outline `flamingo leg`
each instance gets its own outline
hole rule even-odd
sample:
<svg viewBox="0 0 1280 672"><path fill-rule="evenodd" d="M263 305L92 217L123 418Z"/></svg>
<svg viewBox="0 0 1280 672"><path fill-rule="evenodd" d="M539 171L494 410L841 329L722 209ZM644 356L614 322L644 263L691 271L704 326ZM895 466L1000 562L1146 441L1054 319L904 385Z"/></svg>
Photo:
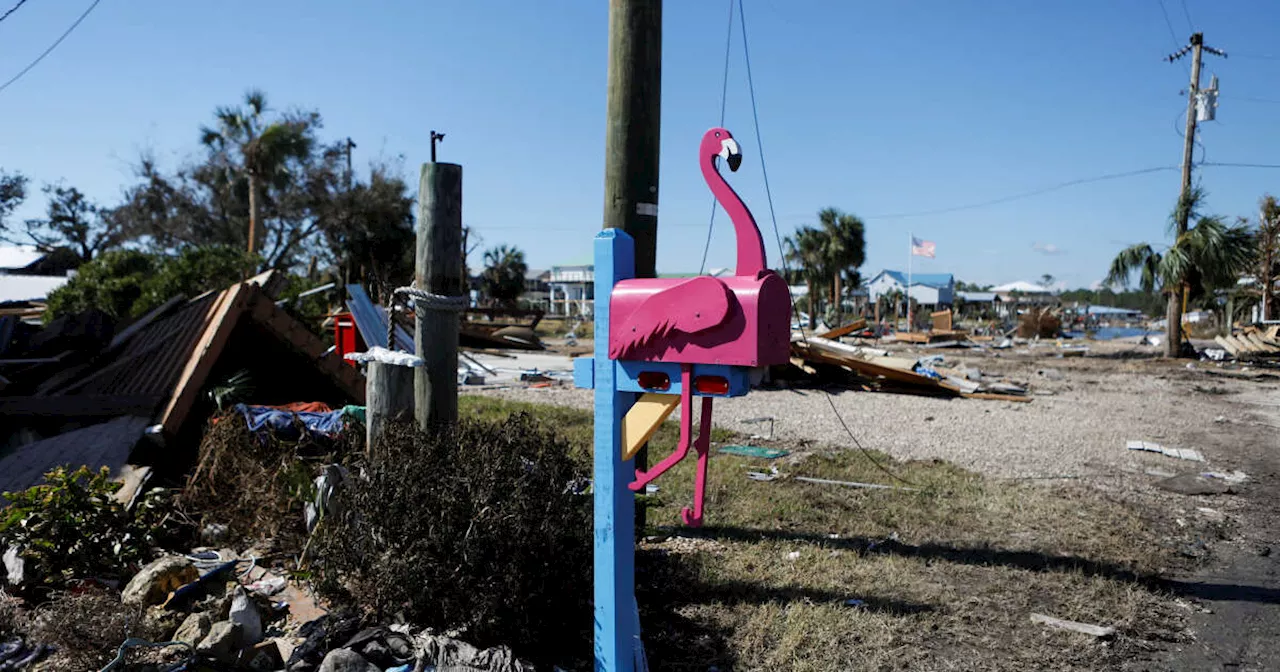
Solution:
<svg viewBox="0 0 1280 672"><path fill-rule="evenodd" d="M628 485L629 489L635 492L639 492L648 484L681 461L688 453L691 444L692 422L692 366L688 364L681 364L681 371L682 384L680 405L681 409L680 432L680 439L677 448L667 457L647 471L636 470L636 480Z"/></svg>
<svg viewBox="0 0 1280 672"><path fill-rule="evenodd" d="M695 446L698 455L696 468L694 500L692 510L686 507L682 511L682 519L687 526L694 527L701 527L703 519L703 509L705 490L709 464L709 449L711 430L712 404L713 398L703 397L700 418L700 426L699 433Z"/></svg>

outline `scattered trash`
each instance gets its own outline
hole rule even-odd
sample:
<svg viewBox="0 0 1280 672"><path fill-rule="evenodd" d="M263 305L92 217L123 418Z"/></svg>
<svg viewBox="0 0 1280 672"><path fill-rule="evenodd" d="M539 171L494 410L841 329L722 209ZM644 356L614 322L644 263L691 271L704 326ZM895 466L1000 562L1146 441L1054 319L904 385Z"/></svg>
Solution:
<svg viewBox="0 0 1280 672"><path fill-rule="evenodd" d="M1226 422L1226 417L1224 416L1216 416L1212 422L1220 424Z"/></svg>
<svg viewBox="0 0 1280 672"><path fill-rule="evenodd" d="M149 648L166 648L174 646L185 647L188 651L188 661L192 657L193 649L189 644L180 641L152 642L137 638L128 638L120 646L114 659L101 669L101 672L106 672L117 669L122 669L129 649L142 647Z"/></svg>
<svg viewBox="0 0 1280 672"><path fill-rule="evenodd" d="M766 482L775 480L781 477L781 475L776 467L771 467L769 473L750 471L746 472L749 479L757 481Z"/></svg>
<svg viewBox="0 0 1280 672"><path fill-rule="evenodd" d="M348 474L344 468L336 464L330 464L325 466L320 476L314 479L316 490L314 500L305 504L304 511L304 516L308 532L313 531L320 518L332 512L333 505L332 501L335 489L347 478Z"/></svg>
<svg viewBox="0 0 1280 672"><path fill-rule="evenodd" d="M246 647L254 645L262 640L263 632L262 620L257 607L243 587L236 587L228 617L230 621L239 625L241 629L241 646Z"/></svg>
<svg viewBox="0 0 1280 672"><path fill-rule="evenodd" d="M471 371L464 371L459 373L458 380L459 384L464 385L471 385L475 386L484 385L486 381L485 376Z"/></svg>
<svg viewBox="0 0 1280 672"><path fill-rule="evenodd" d="M1201 453L1192 449L1182 449L1168 448L1155 443L1135 440L1131 440L1126 443L1127 450L1135 450L1159 453L1174 458L1193 461L1203 462L1206 460Z"/></svg>
<svg viewBox="0 0 1280 672"><path fill-rule="evenodd" d="M750 418L740 421L744 424L759 424L765 422L769 422L769 432L767 436L762 436L755 434L748 438L755 439L764 439L768 440L773 438L774 428L774 418L770 416L759 417Z"/></svg>
<svg viewBox="0 0 1280 672"><path fill-rule="evenodd" d="M1060 381L1065 379L1065 377L1060 370L1049 368L1037 370L1037 375L1038 375L1048 380L1055 381Z"/></svg>
<svg viewBox="0 0 1280 672"><path fill-rule="evenodd" d="M645 494L657 494L660 490L660 486L650 483L645 486Z"/></svg>
<svg viewBox="0 0 1280 672"><path fill-rule="evenodd" d="M860 607L865 606L865 601L858 599L849 599L844 602L846 606L856 607Z"/></svg>
<svg viewBox="0 0 1280 672"><path fill-rule="evenodd" d="M1229 472L1204 472L1200 475L1207 478L1213 478L1220 479L1230 484L1236 484L1243 483L1248 477L1246 473L1237 470Z"/></svg>
<svg viewBox="0 0 1280 672"><path fill-rule="evenodd" d="M182 556L173 555L162 557L148 564L133 576L121 593L121 599L124 603L148 606L165 602L171 591L176 591L187 584L196 581L199 577L198 571L191 561Z"/></svg>
<svg viewBox="0 0 1280 672"><path fill-rule="evenodd" d="M800 476L796 476L794 480L817 484L839 485L849 487L875 489L890 489L920 492L920 488L879 484L832 480Z"/></svg>
<svg viewBox="0 0 1280 672"><path fill-rule="evenodd" d="M22 548L17 545L10 545L3 555L3 561L6 571L7 580L10 585L17 586L23 583L25 576L25 562L21 555Z"/></svg>
<svg viewBox="0 0 1280 672"><path fill-rule="evenodd" d="M1030 613L1031 622L1041 624L1056 628L1068 630L1100 638L1105 638L1114 635L1115 631L1114 627L1096 625L1065 620L1037 613Z"/></svg>
<svg viewBox="0 0 1280 672"><path fill-rule="evenodd" d="M802 554L798 551L792 551L787 554L787 560L797 560Z"/></svg>
<svg viewBox="0 0 1280 672"><path fill-rule="evenodd" d="M1228 354L1226 350L1221 348L1206 348L1201 352L1209 359L1215 361L1225 361Z"/></svg>
<svg viewBox="0 0 1280 672"><path fill-rule="evenodd" d="M283 577L277 576L264 576L264 577L245 586L248 591L265 596L271 596L283 590L288 581Z"/></svg>
<svg viewBox="0 0 1280 672"><path fill-rule="evenodd" d="M1207 519L1212 522L1219 523L1225 521L1226 517L1225 514L1218 510L1207 507L1197 507L1197 511Z"/></svg>
<svg viewBox="0 0 1280 672"><path fill-rule="evenodd" d="M212 544L220 542L226 539L229 533L229 528L226 524L214 523L210 523L201 528L201 540L205 543Z"/></svg>
<svg viewBox="0 0 1280 672"><path fill-rule="evenodd" d="M791 454L787 450L745 445L728 445L718 449L720 453L765 459L776 459Z"/></svg>

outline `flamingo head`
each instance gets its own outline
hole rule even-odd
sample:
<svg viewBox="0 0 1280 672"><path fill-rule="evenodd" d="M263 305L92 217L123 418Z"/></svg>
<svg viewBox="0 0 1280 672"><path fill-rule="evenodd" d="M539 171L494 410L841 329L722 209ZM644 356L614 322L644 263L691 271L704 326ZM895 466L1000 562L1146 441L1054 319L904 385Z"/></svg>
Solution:
<svg viewBox="0 0 1280 672"><path fill-rule="evenodd" d="M725 160L731 171L736 171L742 162L742 155L738 144L727 129L717 127L709 130L705 133L701 145L701 152L704 159L711 159L717 156Z"/></svg>

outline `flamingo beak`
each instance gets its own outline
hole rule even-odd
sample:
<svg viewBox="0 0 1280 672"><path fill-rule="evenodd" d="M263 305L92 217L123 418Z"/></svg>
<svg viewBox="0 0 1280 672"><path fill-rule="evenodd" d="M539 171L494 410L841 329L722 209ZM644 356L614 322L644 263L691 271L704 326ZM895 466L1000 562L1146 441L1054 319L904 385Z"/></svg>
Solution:
<svg viewBox="0 0 1280 672"><path fill-rule="evenodd" d="M739 146L733 138L726 138L721 141L722 149L719 156L725 159L731 171L736 171L742 163L742 157Z"/></svg>

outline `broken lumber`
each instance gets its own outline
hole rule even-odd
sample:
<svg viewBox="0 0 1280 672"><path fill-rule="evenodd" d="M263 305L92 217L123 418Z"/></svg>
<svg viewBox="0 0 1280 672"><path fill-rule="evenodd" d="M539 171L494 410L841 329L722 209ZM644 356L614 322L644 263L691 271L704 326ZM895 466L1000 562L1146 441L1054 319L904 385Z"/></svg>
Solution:
<svg viewBox="0 0 1280 672"><path fill-rule="evenodd" d="M1234 342L1226 337L1220 335L1215 337L1215 342L1228 352L1231 356L1238 356L1240 353L1238 348Z"/></svg>
<svg viewBox="0 0 1280 672"><path fill-rule="evenodd" d="M818 335L819 338L830 339L834 340L853 332L862 330L866 328L867 322L865 318L862 318L840 327L828 331Z"/></svg>
<svg viewBox="0 0 1280 672"><path fill-rule="evenodd" d="M1006 401L1025 403L1030 403L1033 399L1032 397L988 392L975 392L973 393L961 393L960 396L966 398L987 400Z"/></svg>
<svg viewBox="0 0 1280 672"><path fill-rule="evenodd" d="M1109 637L1115 633L1115 628L1066 620L1031 612L1030 619L1033 623L1037 623L1060 629L1076 632L1100 638Z"/></svg>

